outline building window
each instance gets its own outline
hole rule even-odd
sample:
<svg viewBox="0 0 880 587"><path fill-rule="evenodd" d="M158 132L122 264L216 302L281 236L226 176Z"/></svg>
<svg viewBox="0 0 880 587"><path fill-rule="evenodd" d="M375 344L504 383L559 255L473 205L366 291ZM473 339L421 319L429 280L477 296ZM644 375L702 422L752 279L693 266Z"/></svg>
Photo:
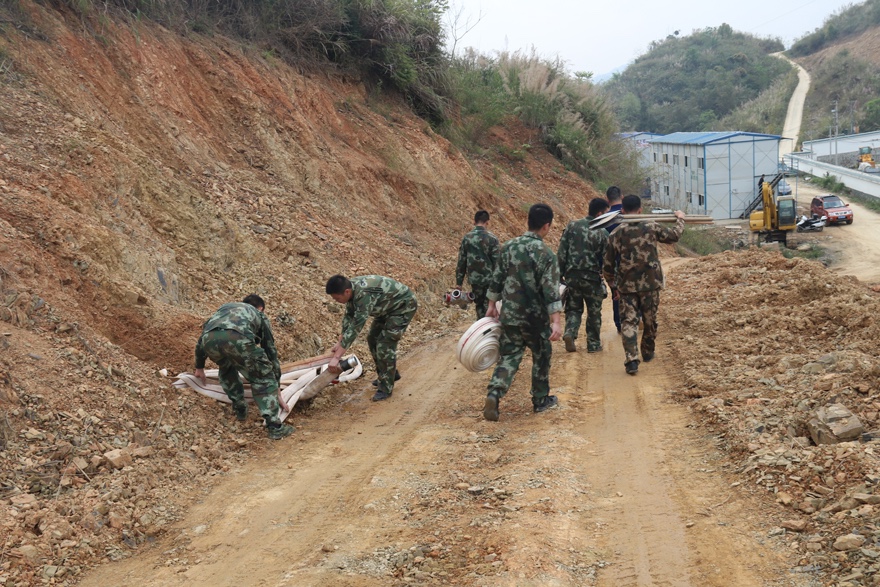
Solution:
<svg viewBox="0 0 880 587"><path fill-rule="evenodd" d="M687 191L686 194L686 196L688 204L692 204L693 202L693 195L691 191Z"/></svg>
<svg viewBox="0 0 880 587"><path fill-rule="evenodd" d="M698 169L703 169L705 168L704 163L704 158L700 157L697 158L698 165Z"/></svg>
<svg viewBox="0 0 880 587"><path fill-rule="evenodd" d="M705 204L705 196L702 194L698 194L698 197L699 205L702 206Z"/></svg>
<svg viewBox="0 0 880 587"><path fill-rule="evenodd" d="M673 156L673 163L674 165L678 165L679 163L679 155L675 154Z"/></svg>
<svg viewBox="0 0 880 587"><path fill-rule="evenodd" d="M690 157L686 156L684 158L684 166L687 167L689 166L689 158Z"/></svg>
<svg viewBox="0 0 880 587"><path fill-rule="evenodd" d="M653 160L656 164L658 158L657 157L657 152L653 152Z"/></svg>
<svg viewBox="0 0 880 587"><path fill-rule="evenodd" d="M664 185L664 194L667 196L671 195L670 194L670 188L667 184L665 187Z"/></svg>
<svg viewBox="0 0 880 587"><path fill-rule="evenodd" d="M663 162L666 164L670 163L669 162L668 158L668 154L666 153L664 153L663 156Z"/></svg>

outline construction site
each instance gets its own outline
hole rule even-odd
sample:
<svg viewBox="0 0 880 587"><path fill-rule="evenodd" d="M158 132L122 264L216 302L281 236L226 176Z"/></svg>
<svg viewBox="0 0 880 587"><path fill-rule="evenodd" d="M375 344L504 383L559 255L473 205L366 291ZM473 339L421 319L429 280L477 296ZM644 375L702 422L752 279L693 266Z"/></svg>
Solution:
<svg viewBox="0 0 880 587"><path fill-rule="evenodd" d="M53 11L40 8L33 15L52 43L18 30L4 47L18 67L0 82L0 586L60 585L471 586L633 586L637 585L802 587L880 585L880 216L854 203L856 222L805 236L830 251L827 263L791 256L786 248L753 246L702 257L680 247L663 246L667 285L661 296L656 358L633 377L625 374L623 349L605 300L601 353L569 352L554 342L550 384L560 407L535 415L529 397L529 355L503 403L500 422L484 421L481 411L491 370L472 374L456 361L455 344L474 320L474 312L442 303L453 282L458 245L478 208L492 211L491 230L503 241L524 232L526 210L540 200L557 213L546 242L555 251L561 231L602 193L539 148L516 160L490 153L469 158L416 116L403 100L378 104L362 83L295 70L217 38L183 37L157 26L106 27L112 44L81 34ZM255 292L265 299L281 361L291 363L326 353L338 338L343 309L323 292L326 279L335 273L389 275L411 287L420 306L400 345L400 379L388 401L372 403L374 370L363 335L351 350L363 361L363 374L298 403L286 419L297 431L281 441L269 440L257 415L237 423L228 405L174 384L177 374L190 372L202 324L221 305ZM511 123L492 130L492 140L510 150L535 142L530 130ZM797 184L798 210L821 190Z"/></svg>

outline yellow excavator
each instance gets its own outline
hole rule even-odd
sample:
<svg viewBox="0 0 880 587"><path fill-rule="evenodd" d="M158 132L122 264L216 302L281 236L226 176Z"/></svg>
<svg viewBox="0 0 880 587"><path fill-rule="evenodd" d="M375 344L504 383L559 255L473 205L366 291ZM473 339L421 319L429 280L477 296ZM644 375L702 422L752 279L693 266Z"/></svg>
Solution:
<svg viewBox="0 0 880 587"><path fill-rule="evenodd" d="M873 151L872 147L861 147L859 150L859 162L857 167L859 171L862 171L868 173L880 173L880 169L874 159L872 152Z"/></svg>
<svg viewBox="0 0 880 587"><path fill-rule="evenodd" d="M751 232L757 236L765 242L782 242L785 246L788 233L795 230L797 218L796 209L796 202L793 195L775 195L775 189L778 183L784 178L784 174L778 174L771 182L762 182L759 194L749 207L749 225Z"/></svg>

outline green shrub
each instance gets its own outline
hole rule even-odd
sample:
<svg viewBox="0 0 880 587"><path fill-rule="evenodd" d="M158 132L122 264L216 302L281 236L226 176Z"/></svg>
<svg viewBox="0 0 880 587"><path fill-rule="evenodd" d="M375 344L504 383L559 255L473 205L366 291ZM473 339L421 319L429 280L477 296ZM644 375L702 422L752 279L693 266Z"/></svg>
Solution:
<svg viewBox="0 0 880 587"><path fill-rule="evenodd" d="M452 61L450 70L451 96L459 106L458 124L446 129L446 134L476 145L490 128L504 120L504 116L516 116L527 126L536 130L544 146L569 169L592 181L607 175L614 184L629 183L628 177L640 177L636 155L615 138L618 125L602 94L592 82L588 74L570 74L561 62L544 59L534 54L502 52L494 59L468 51L464 56Z"/></svg>
<svg viewBox="0 0 880 587"><path fill-rule="evenodd" d="M692 253L701 256L719 253L725 251L735 249L740 244L737 239L733 237L727 232L723 230L710 228L697 228L686 226L677 244L676 248L680 254L688 254Z"/></svg>
<svg viewBox="0 0 880 587"><path fill-rule="evenodd" d="M830 191L845 194L849 194L850 190L847 186L838 180L836 176L833 176L826 172L824 176L818 177L814 177L812 181L813 184Z"/></svg>

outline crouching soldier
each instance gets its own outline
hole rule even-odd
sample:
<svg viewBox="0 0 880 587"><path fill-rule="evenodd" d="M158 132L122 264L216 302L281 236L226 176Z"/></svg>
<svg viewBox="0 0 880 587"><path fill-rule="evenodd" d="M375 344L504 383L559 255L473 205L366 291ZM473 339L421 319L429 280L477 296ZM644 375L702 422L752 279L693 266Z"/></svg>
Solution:
<svg viewBox="0 0 880 587"><path fill-rule="evenodd" d="M374 383L378 388L371 401L383 401L392 395L394 382L401 377L396 368L397 346L417 310L417 301L411 290L405 285L389 277L370 275L349 279L341 275L333 275L326 284L326 292L338 303L345 304L346 310L342 322L342 333L332 351L334 355L327 367L334 373L340 373L339 361L354 342L369 317L374 317L367 338L368 346L376 367L378 378Z"/></svg>
<svg viewBox="0 0 880 587"><path fill-rule="evenodd" d="M206 379L204 369L207 357L219 366L219 380L223 390L232 402L233 411L238 421L246 421L248 409L244 396L244 389L239 372L250 382L253 399L266 423L269 438L276 440L286 437L294 431L294 426L282 424L278 416L280 409L278 394L281 373L279 360L268 318L263 313L265 303L261 297L251 293L241 302L223 304L205 324L195 350L195 375L204 384Z"/></svg>

